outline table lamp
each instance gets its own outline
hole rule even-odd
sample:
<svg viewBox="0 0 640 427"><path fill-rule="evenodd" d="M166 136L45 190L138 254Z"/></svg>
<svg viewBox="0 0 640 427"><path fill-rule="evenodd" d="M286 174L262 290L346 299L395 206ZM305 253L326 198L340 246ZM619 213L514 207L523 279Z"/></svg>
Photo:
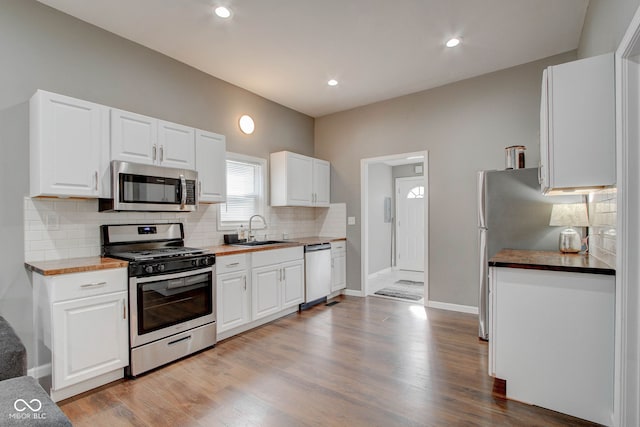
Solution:
<svg viewBox="0 0 640 427"><path fill-rule="evenodd" d="M565 226L566 228L561 231L559 238L559 251L565 253L576 253L580 251L582 246L582 241L581 234L573 227L586 227L590 224L588 222L587 207L585 203L577 203L573 204L553 204L549 226Z"/></svg>

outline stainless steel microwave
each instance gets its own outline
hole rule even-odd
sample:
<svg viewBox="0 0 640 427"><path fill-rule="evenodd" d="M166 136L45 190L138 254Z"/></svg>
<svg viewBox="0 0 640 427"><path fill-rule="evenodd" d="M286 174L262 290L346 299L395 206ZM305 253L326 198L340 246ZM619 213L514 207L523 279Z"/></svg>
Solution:
<svg viewBox="0 0 640 427"><path fill-rule="evenodd" d="M198 178L197 172L193 170L147 165L115 160L111 161L112 199L99 199L99 211L145 211L168 212L187 212L196 210L198 202L197 198L196 185Z"/></svg>

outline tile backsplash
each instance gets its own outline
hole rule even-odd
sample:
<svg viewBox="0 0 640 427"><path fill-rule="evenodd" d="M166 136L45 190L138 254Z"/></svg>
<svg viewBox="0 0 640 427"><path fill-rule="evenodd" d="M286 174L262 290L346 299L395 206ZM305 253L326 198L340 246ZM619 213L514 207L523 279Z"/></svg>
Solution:
<svg viewBox="0 0 640 427"><path fill-rule="evenodd" d="M590 223L589 232L589 251L591 255L606 263L612 268L616 268L616 235L617 211L616 188L599 191L589 196L589 219Z"/></svg>
<svg viewBox="0 0 640 427"><path fill-rule="evenodd" d="M196 212L184 213L114 212L98 212L98 200L57 199L59 198L44 199L24 197L25 261L34 261L51 260L100 255L100 241L99 226L103 224L116 224L158 222L183 222L185 231L185 245L193 247L206 247L222 244L224 231L217 231L217 205L200 205ZM342 203L332 204L328 209L321 208L267 207L264 215L268 225L266 229L257 230L256 235L258 239L282 239L284 233L290 238L319 235L331 237L346 237L346 205Z"/></svg>

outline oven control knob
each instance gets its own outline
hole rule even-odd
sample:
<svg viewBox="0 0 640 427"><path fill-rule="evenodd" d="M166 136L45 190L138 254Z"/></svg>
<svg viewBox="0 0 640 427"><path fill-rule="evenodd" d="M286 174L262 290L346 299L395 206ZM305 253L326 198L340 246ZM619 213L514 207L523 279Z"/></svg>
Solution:
<svg viewBox="0 0 640 427"><path fill-rule="evenodd" d="M163 264L159 264L157 268L159 272L163 272L165 269L165 265Z"/></svg>
<svg viewBox="0 0 640 427"><path fill-rule="evenodd" d="M193 259L192 261L192 265L195 266L199 265L198 264L198 260L197 259Z"/></svg>
<svg viewBox="0 0 640 427"><path fill-rule="evenodd" d="M203 258L200 260L200 264L204 266L208 265L209 262L207 258Z"/></svg>
<svg viewBox="0 0 640 427"><path fill-rule="evenodd" d="M149 266L144 267L145 272L148 273L152 273L154 270L153 266L151 265L147 265Z"/></svg>

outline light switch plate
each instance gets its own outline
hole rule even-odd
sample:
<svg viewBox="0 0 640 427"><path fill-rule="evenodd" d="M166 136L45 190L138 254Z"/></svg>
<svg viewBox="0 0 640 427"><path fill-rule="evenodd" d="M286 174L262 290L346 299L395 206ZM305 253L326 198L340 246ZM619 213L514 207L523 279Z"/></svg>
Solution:
<svg viewBox="0 0 640 427"><path fill-rule="evenodd" d="M356 223L356 218L353 216L351 216L347 218L347 224L350 225L355 225Z"/></svg>

